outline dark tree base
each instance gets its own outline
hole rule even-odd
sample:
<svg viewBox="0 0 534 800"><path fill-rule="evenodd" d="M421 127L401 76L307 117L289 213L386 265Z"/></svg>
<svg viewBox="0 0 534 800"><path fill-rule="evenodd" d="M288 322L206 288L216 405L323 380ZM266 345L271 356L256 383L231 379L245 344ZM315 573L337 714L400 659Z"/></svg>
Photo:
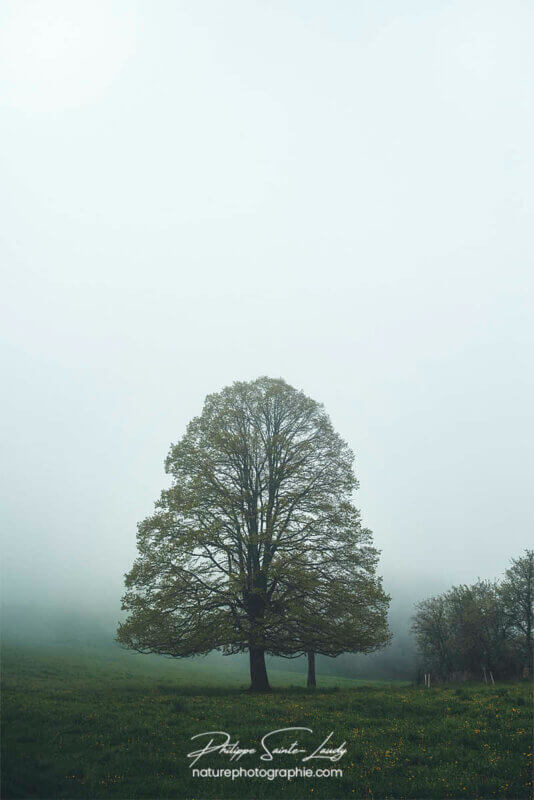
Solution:
<svg viewBox="0 0 534 800"><path fill-rule="evenodd" d="M308 655L308 663L307 688L316 688L315 663L315 652L309 650Z"/></svg>
<svg viewBox="0 0 534 800"><path fill-rule="evenodd" d="M271 690L268 679L265 662L265 654L263 649L255 647L249 647L250 663L251 684L249 688L249 692L268 692Z"/></svg>

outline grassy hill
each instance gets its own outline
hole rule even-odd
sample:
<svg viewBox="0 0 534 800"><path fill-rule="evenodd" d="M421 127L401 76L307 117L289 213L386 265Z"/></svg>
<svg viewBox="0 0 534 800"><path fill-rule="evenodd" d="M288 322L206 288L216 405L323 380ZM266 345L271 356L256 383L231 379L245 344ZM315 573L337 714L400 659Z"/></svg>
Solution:
<svg viewBox="0 0 534 800"><path fill-rule="evenodd" d="M531 796L529 757L532 718L531 687L527 684L419 689L406 684L361 682L321 675L315 692L304 689L304 674L270 670L273 693L254 697L242 690L248 680L245 666L225 665L224 658L183 662L132 654L116 649L63 646L33 648L8 645L3 650L3 723L2 798L248 798L490 798L526 798ZM287 747L296 738L310 753L333 730L332 745L346 744L347 753L336 764L325 760L301 764L298 755L277 755L272 763L259 760L259 753L245 755L238 761L217 752L202 757L196 768L311 768L312 777L194 778L187 754L200 745L190 737L208 731L227 731L244 748L259 747L260 738L272 730L300 725L314 731L279 734L279 743ZM342 769L342 774L319 777L313 774L316 769Z"/></svg>

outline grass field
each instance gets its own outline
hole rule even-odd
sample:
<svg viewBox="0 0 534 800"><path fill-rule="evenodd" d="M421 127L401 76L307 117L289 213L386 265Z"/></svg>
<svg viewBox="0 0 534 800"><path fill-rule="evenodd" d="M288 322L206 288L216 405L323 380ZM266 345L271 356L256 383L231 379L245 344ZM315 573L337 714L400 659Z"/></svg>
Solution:
<svg viewBox="0 0 534 800"><path fill-rule="evenodd" d="M532 693L529 684L471 685L422 689L403 684L369 683L319 676L320 688L310 692L303 687L304 676L294 672L269 672L275 690L270 695L252 696L243 691L247 674L205 662L186 663L129 654L119 650L72 649L68 647L30 648L6 646L3 650L2 799L13 798L240 798L531 798L531 759ZM346 741L347 753L335 765L323 760L301 764L297 755L279 755L273 763L260 762L259 752L232 763L228 755L214 753L204 756L196 768L304 767L342 769L342 776L321 778L209 778L193 777L187 753L205 743L191 742L191 736L206 731L226 730L243 747L259 747L260 738L272 730L293 726L313 728L313 733L280 734L279 743L289 745L296 738L311 753L330 731L334 731L331 744L337 746Z"/></svg>

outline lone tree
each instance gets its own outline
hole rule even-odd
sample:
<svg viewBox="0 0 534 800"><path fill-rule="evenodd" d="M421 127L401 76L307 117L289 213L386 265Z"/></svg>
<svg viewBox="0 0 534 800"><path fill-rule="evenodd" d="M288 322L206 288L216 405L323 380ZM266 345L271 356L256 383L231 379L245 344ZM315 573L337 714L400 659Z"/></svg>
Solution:
<svg viewBox="0 0 534 800"><path fill-rule="evenodd" d="M202 414L191 421L182 439L171 447L165 466L172 477L172 487L162 491L154 513L138 525L138 557L125 579L127 589L122 606L130 615L117 631L118 642L140 652L185 657L220 649L226 654L249 651L252 690L269 690L264 653L291 649L291 644L280 640L291 635L290 621L305 598L327 589L320 584L321 564L339 564L339 581L350 572L351 553L364 557L370 534L363 532L350 498L357 484L352 470L353 454L333 428L323 406L282 381L263 377L251 382L238 382L206 398ZM308 607L326 614L339 612L340 629L350 625L350 608L342 609L342 592L336 588L334 610L311 600ZM325 619L321 639L326 637L329 622L335 631L335 619ZM354 595L348 592L347 601L353 603Z"/></svg>

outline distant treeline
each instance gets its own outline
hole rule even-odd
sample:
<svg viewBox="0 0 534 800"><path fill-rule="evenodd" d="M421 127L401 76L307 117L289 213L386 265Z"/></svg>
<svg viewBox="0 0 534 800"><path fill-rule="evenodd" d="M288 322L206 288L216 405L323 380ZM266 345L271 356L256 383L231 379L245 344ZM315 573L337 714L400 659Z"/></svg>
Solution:
<svg viewBox="0 0 534 800"><path fill-rule="evenodd" d="M526 550L523 557L513 560L502 581L489 581L479 580L473 584L457 586L442 594L417 603L412 627L420 654L420 673L429 672L435 680L468 679L502 679L532 676L533 664L534 551Z"/></svg>

